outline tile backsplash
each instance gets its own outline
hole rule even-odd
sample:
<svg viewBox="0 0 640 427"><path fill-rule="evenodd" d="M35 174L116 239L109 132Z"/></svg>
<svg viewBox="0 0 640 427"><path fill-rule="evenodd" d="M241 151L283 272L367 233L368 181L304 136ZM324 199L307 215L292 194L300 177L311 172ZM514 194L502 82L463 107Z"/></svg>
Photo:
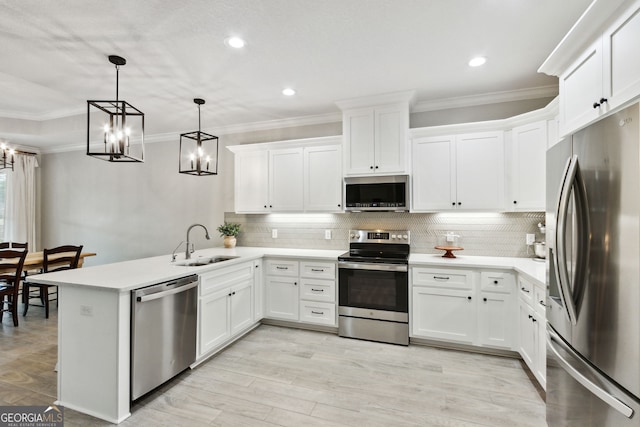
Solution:
<svg viewBox="0 0 640 427"><path fill-rule="evenodd" d="M409 230L411 234L411 252L416 253L442 253L433 247L445 243L445 236L449 231L459 236L454 245L464 247L463 255L526 257L533 257L533 249L526 246L526 233L536 234L536 241L545 241L545 236L538 230L538 223L545 222L545 214L540 212L496 213L396 213L392 212L376 213L298 214L239 214L228 212L224 215L225 221L241 224L241 232L238 238L238 245L243 246L348 250L348 230L353 229L368 229ZM325 239L325 230L330 230L331 239ZM273 229L277 229L277 238L272 237Z"/></svg>

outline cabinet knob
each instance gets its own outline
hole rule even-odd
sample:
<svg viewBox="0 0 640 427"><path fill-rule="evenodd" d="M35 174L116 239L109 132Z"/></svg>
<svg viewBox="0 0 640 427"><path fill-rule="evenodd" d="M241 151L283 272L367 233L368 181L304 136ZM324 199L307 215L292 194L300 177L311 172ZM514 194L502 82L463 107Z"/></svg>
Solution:
<svg viewBox="0 0 640 427"><path fill-rule="evenodd" d="M297 286L297 282L294 282L294 286Z"/></svg>
<svg viewBox="0 0 640 427"><path fill-rule="evenodd" d="M515 200L514 199L513 204L517 204L517 201Z"/></svg>
<svg viewBox="0 0 640 427"><path fill-rule="evenodd" d="M532 319L533 322L537 322L537 319L533 318Z"/></svg>
<svg viewBox="0 0 640 427"><path fill-rule="evenodd" d="M609 101L605 98L601 98L599 101L600 105L601 105L608 102Z"/></svg>
<svg viewBox="0 0 640 427"><path fill-rule="evenodd" d="M454 202L452 202L452 206L455 206L457 204Z"/></svg>
<svg viewBox="0 0 640 427"><path fill-rule="evenodd" d="M463 203L459 202L456 204L460 205Z"/></svg>
<svg viewBox="0 0 640 427"><path fill-rule="evenodd" d="M264 205L264 208L267 208L267 205Z"/></svg>
<svg viewBox="0 0 640 427"><path fill-rule="evenodd" d="M467 299L470 300L473 298L470 296L468 296Z"/></svg>
<svg viewBox="0 0 640 427"><path fill-rule="evenodd" d="M370 166L370 169L372 170L375 168L372 166Z"/></svg>
<svg viewBox="0 0 640 427"><path fill-rule="evenodd" d="M600 107L600 103L596 102L594 102L593 105L592 105L595 110L597 108Z"/></svg>
<svg viewBox="0 0 640 427"><path fill-rule="evenodd" d="M233 290L232 295L235 295L237 293L234 291Z"/></svg>
<svg viewBox="0 0 640 427"><path fill-rule="evenodd" d="M269 204L269 208L272 208L274 206L270 205Z"/></svg>
<svg viewBox="0 0 640 427"><path fill-rule="evenodd" d="M494 284L498 284L498 280L494 280L493 284L494 282Z"/></svg>
<svg viewBox="0 0 640 427"><path fill-rule="evenodd" d="M486 297L482 299L484 300L482 301L487 302L487 298Z"/></svg>
<svg viewBox="0 0 640 427"><path fill-rule="evenodd" d="M378 166L375 166L375 169L378 169Z"/></svg>
<svg viewBox="0 0 640 427"><path fill-rule="evenodd" d="M336 205L339 207L341 207L341 204Z"/></svg>
<svg viewBox="0 0 640 427"><path fill-rule="evenodd" d="M528 318L531 319L534 317L532 315L528 315Z"/></svg>

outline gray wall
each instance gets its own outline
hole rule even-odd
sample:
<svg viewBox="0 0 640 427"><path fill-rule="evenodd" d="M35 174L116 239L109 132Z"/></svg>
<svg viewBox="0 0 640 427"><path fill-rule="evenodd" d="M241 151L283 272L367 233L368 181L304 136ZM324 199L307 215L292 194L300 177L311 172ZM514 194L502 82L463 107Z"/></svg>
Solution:
<svg viewBox="0 0 640 427"><path fill-rule="evenodd" d="M145 163L112 163L89 157L82 151L42 155L41 169L42 231L41 240L43 247L65 244L84 244L85 250L98 253L97 257L87 259L87 266L170 253L179 242L185 240L187 227L193 223L202 223L208 227L213 240L206 242L202 229L192 230L192 238L197 248L220 245L222 241L215 229L223 220L223 211L233 209L232 187L233 171L233 156L225 147L220 147L220 161L217 176L197 177L178 173L178 140L146 145Z"/></svg>
<svg viewBox="0 0 640 427"><path fill-rule="evenodd" d="M220 161L217 176L197 177L178 174L178 131L172 139L146 145L145 164L114 164L88 157L83 150L41 155L40 165L40 236L41 248L64 244L83 244L86 250L98 253L97 257L87 259L87 266L170 253L179 242L185 240L187 227L193 223L206 224L213 239L206 242L200 229L191 232L197 249L221 245L222 241L215 229L223 222L225 213L233 210L233 155L225 146L230 145L337 135L342 133L341 122L324 124L220 135ZM452 111L416 113L411 116L411 127L462 122L504 118L546 105L546 100L538 100L473 107ZM523 253L520 247L499 252L516 256ZM476 226L478 230L492 223L478 218ZM244 222L255 220L260 224L261 218L248 216ZM535 217L524 227L530 229L533 223L539 220ZM303 225L306 220L304 216L297 220ZM335 242L341 248L345 247L344 242ZM339 229L348 229L352 225L344 225ZM432 243L424 243L425 251ZM409 217L417 220L425 216Z"/></svg>

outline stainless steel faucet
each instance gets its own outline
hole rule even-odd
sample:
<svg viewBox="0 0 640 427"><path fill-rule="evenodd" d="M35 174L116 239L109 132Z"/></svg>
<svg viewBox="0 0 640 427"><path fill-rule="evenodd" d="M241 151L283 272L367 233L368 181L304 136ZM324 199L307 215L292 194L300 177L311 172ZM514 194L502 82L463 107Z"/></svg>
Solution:
<svg viewBox="0 0 640 427"><path fill-rule="evenodd" d="M191 257L190 243L189 234L192 228L198 226L202 227L205 231L205 237L208 241L210 238L207 228L203 225L201 224L192 224L188 229L187 231L186 244L185 259L190 259Z"/></svg>

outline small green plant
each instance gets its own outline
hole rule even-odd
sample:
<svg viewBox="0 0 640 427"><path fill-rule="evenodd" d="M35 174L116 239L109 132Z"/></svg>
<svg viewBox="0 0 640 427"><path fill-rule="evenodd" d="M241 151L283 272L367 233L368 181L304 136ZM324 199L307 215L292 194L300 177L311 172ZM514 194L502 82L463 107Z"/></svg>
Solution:
<svg viewBox="0 0 640 427"><path fill-rule="evenodd" d="M220 225L217 229L220 234L220 236L224 237L225 236L230 236L237 237L237 236L240 232L241 225L236 223L230 223L224 222L224 224Z"/></svg>

